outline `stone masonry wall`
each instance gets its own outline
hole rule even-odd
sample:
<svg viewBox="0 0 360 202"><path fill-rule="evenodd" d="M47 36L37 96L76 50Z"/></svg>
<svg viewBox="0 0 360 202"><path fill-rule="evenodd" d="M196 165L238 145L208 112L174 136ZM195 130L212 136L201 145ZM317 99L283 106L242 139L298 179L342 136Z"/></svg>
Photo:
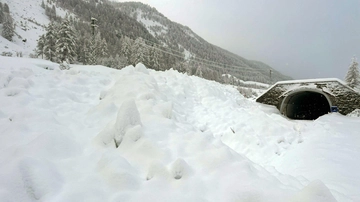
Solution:
<svg viewBox="0 0 360 202"><path fill-rule="evenodd" d="M282 101L285 97L291 93L296 90L304 89L304 91L311 89L315 89L320 90L325 94L326 94L332 103L333 106L337 106L340 113L345 115L351 112L356 109L360 109L360 95L353 90L348 87L337 81L323 81L319 82L294 83L278 84L274 86L256 100L257 102L261 103L275 106L280 109Z"/></svg>

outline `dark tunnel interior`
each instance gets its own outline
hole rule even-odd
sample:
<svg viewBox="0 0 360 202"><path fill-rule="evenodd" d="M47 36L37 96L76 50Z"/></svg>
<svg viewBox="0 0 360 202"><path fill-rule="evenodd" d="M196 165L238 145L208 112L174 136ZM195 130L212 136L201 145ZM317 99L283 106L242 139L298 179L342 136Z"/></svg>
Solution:
<svg viewBox="0 0 360 202"><path fill-rule="evenodd" d="M290 119L310 120L314 120L321 116L330 112L330 105L326 97L322 94L314 92L308 91L304 91L292 95L288 99L285 112L287 117L292 118Z"/></svg>

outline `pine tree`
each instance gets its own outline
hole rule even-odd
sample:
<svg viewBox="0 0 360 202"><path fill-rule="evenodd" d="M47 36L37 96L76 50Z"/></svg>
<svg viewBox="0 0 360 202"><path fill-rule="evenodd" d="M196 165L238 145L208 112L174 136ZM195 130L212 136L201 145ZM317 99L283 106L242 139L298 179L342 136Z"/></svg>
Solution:
<svg viewBox="0 0 360 202"><path fill-rule="evenodd" d="M90 65L95 65L97 61L95 60L97 60L96 55L96 47L93 40L87 40L86 44L87 49L83 51L85 51L85 64Z"/></svg>
<svg viewBox="0 0 360 202"><path fill-rule="evenodd" d="M8 13L9 15L10 12L9 7L7 3L5 3L3 9L4 7L4 13Z"/></svg>
<svg viewBox="0 0 360 202"><path fill-rule="evenodd" d="M132 41L129 37L125 36L123 38L122 36L121 42L122 40L121 45L122 43L121 47L121 51L122 55L123 55L127 58L128 64L126 65L130 65L131 63L131 61L132 49L131 49L133 41L132 43Z"/></svg>
<svg viewBox="0 0 360 202"><path fill-rule="evenodd" d="M51 22L52 21L56 21L56 9L54 5L50 8L50 7L46 5L45 8L45 12L46 16L48 16Z"/></svg>
<svg viewBox="0 0 360 202"><path fill-rule="evenodd" d="M77 44L76 49L77 61L83 64L85 64L85 54L88 50L87 43L87 35L78 31L77 34Z"/></svg>
<svg viewBox="0 0 360 202"><path fill-rule="evenodd" d="M49 17L50 20L50 14L51 16L50 12L51 14L51 10L49 6L45 6L45 15Z"/></svg>
<svg viewBox="0 0 360 202"><path fill-rule="evenodd" d="M36 55L39 56L41 55L42 60L43 59L45 47L45 35L41 35L38 41L36 51Z"/></svg>
<svg viewBox="0 0 360 202"><path fill-rule="evenodd" d="M203 71L205 70L202 70L206 68L202 68L204 67L199 65L196 70L195 75L202 78L203 76Z"/></svg>
<svg viewBox="0 0 360 202"><path fill-rule="evenodd" d="M358 68L358 62L357 62L355 57L352 58L352 63L350 64L349 69L345 78L346 83L351 87L354 88L359 88L360 86L360 76Z"/></svg>
<svg viewBox="0 0 360 202"><path fill-rule="evenodd" d="M150 52L150 66L151 68L156 70L160 70L161 56L162 56L160 50L156 46L152 48Z"/></svg>
<svg viewBox="0 0 360 202"><path fill-rule="evenodd" d="M108 46L106 40L103 38L100 42L98 47L97 48L97 53L98 51L97 56L99 58L103 58L108 57L109 53L108 55Z"/></svg>
<svg viewBox="0 0 360 202"><path fill-rule="evenodd" d="M57 29L56 25L52 22L46 27L46 33L44 37L44 47L43 52L46 58L53 62L55 62L56 58L55 59L56 50L56 46L55 48L57 37L56 32L57 34Z"/></svg>
<svg viewBox="0 0 360 202"><path fill-rule="evenodd" d="M102 40L99 32L95 37L94 47L94 52L95 60L100 62L97 62L100 64L102 59L106 57L108 57L108 49L106 40L103 38Z"/></svg>
<svg viewBox="0 0 360 202"><path fill-rule="evenodd" d="M3 5L0 1L0 24L4 23L3 22L4 16L4 10Z"/></svg>
<svg viewBox="0 0 360 202"><path fill-rule="evenodd" d="M56 9L54 4L51 9L50 16L50 20L56 20Z"/></svg>
<svg viewBox="0 0 360 202"><path fill-rule="evenodd" d="M111 56L107 58L103 58L101 64L105 66L117 69L120 69L126 66L127 62L125 57L121 56L118 55L120 54L116 54L115 58Z"/></svg>
<svg viewBox="0 0 360 202"><path fill-rule="evenodd" d="M45 9L45 5L44 0L42 0L41 6L44 10Z"/></svg>
<svg viewBox="0 0 360 202"><path fill-rule="evenodd" d="M4 13L4 18L2 34L3 37L10 41L12 41L12 37L14 36L14 27L13 20L9 13ZM5 5L7 5L6 3Z"/></svg>
<svg viewBox="0 0 360 202"><path fill-rule="evenodd" d="M78 51L77 56L78 54L78 61L84 64L87 64L87 55L89 50L87 44L88 43L84 43L82 46L81 51Z"/></svg>
<svg viewBox="0 0 360 202"><path fill-rule="evenodd" d="M116 66L114 68L118 69L125 68L123 67L127 66L128 62L126 58L127 57L122 56L118 56L120 55L118 54L117 53L114 59L115 63L116 61Z"/></svg>
<svg viewBox="0 0 360 202"><path fill-rule="evenodd" d="M62 21L58 33L58 38L56 42L56 54L59 61L60 62L67 61L71 64L74 60L75 62L76 52L76 36L75 32L70 24L70 23L67 17Z"/></svg>
<svg viewBox="0 0 360 202"><path fill-rule="evenodd" d="M136 39L131 49L132 51L131 60L131 64L134 66L139 63L147 64L147 55L148 57L147 48L142 44L144 44L144 40L140 37Z"/></svg>

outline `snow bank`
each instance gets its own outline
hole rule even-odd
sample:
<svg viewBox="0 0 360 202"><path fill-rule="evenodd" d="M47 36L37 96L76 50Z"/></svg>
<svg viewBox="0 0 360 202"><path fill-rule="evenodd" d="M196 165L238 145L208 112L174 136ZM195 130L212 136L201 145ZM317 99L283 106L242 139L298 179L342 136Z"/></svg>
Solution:
<svg viewBox="0 0 360 202"><path fill-rule="evenodd" d="M349 127L358 127L359 119L337 115L325 116L314 122L288 120L277 113L276 109L264 106L244 98L235 88L194 77L190 77L172 70L161 72L146 69L143 65L131 66L118 70L97 66L72 65L70 70L60 70L59 65L42 60L20 59L0 57L3 65L0 69L0 107L0 113L1 147L0 161L5 163L0 164L0 199L7 201L195 201L330 201L358 199L359 178L356 171L360 165L355 164L350 168L350 160L344 155L353 156L358 154L355 132Z"/></svg>
<svg viewBox="0 0 360 202"><path fill-rule="evenodd" d="M347 115L347 116L352 117L360 117L360 109L355 109L355 110L348 114Z"/></svg>

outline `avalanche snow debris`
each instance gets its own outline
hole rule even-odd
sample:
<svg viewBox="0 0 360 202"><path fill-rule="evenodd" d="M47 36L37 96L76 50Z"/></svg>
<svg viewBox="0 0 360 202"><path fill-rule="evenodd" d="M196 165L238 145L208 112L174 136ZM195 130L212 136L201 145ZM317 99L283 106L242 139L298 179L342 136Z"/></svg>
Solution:
<svg viewBox="0 0 360 202"><path fill-rule="evenodd" d="M0 57L3 66L0 70L1 85L0 94L0 163L0 198L5 201L135 201L325 201L359 201L360 164L352 158L360 155L358 131L360 120L335 114L326 115L314 121L293 121L280 116L274 108L256 103L241 96L235 88L173 71L158 72L147 69L143 65L116 70L98 66L71 65L71 70L60 71L57 64L42 60ZM6 96L7 89L19 89L15 96ZM45 70L45 66L54 67L54 71Z"/></svg>

